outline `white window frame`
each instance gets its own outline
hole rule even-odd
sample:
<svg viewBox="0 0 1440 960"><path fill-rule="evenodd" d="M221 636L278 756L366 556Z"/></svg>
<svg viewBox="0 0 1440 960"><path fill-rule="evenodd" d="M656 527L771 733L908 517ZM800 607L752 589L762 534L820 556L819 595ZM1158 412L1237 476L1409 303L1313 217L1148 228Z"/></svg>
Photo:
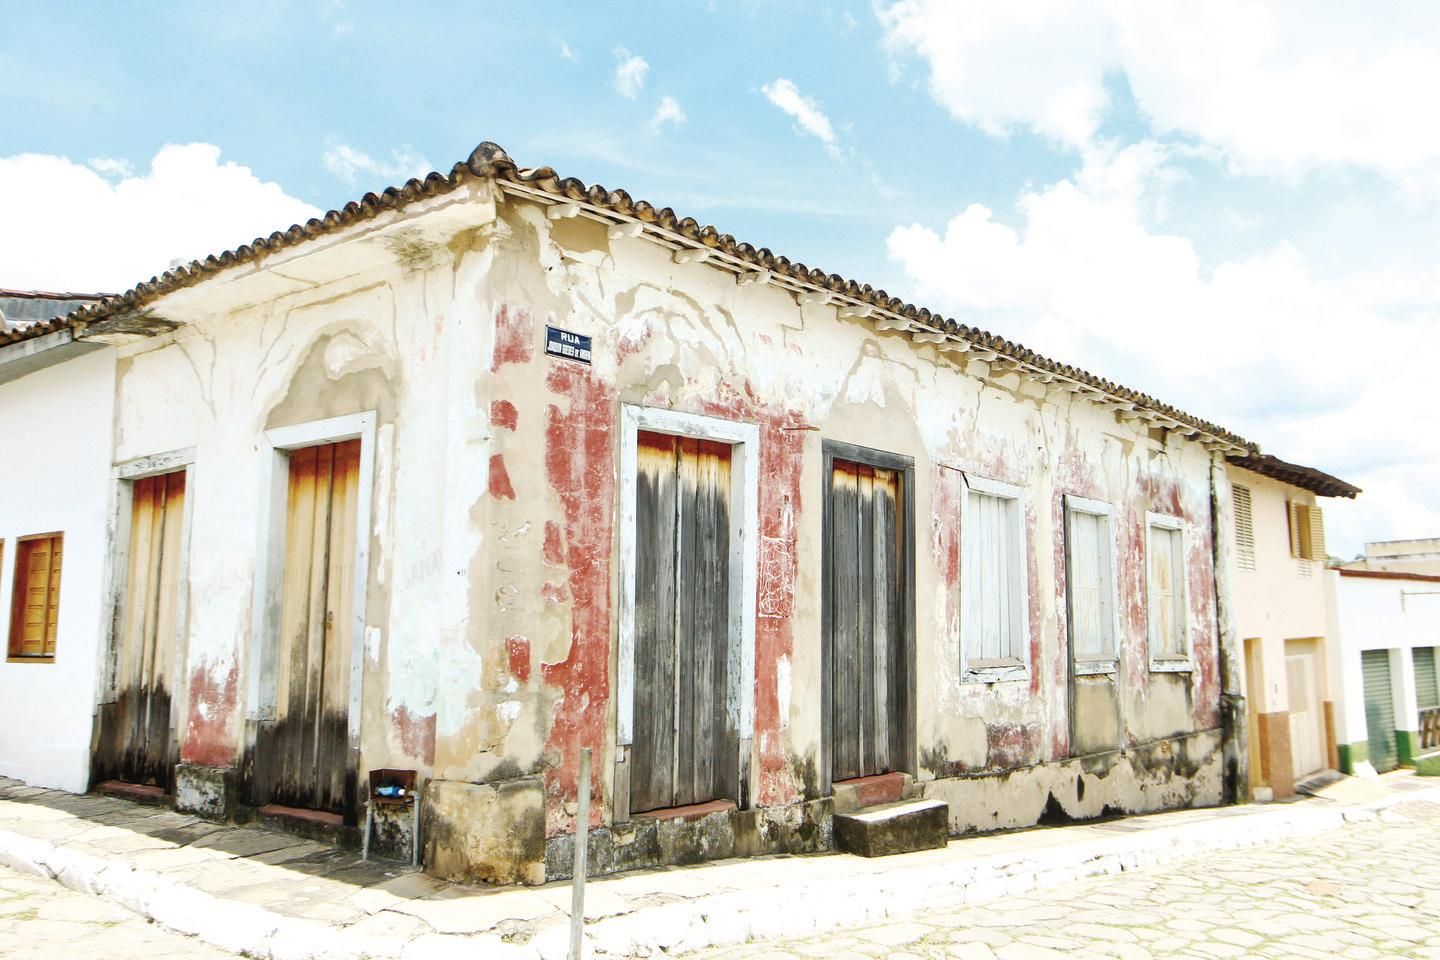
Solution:
<svg viewBox="0 0 1440 960"><path fill-rule="evenodd" d="M97 676L96 703L105 703L117 695L119 644L128 581L134 482L149 477L183 471L185 475L185 499L183 507L176 605L176 657L172 665L173 676L167 679L167 687L172 693L172 732L180 734L188 696L189 598L192 522L194 509L195 447L186 448L131 459L113 465L110 566L107 578L106 602L109 618L106 628L106 655Z"/></svg>
<svg viewBox="0 0 1440 960"><path fill-rule="evenodd" d="M1025 487L961 473L964 480L964 495L962 499L961 533L960 622L960 675L962 683L988 683L1029 680L1031 669L1029 657L1030 619L1028 585L1028 549L1025 520L1026 510ZM965 558L971 534L972 492L1015 501L1016 507L1013 511L1013 531L1017 548L1008 573L1018 601L1018 622L1020 656L995 659L970 658L969 651L977 640L967 627L966 604L970 602L970 576Z"/></svg>
<svg viewBox="0 0 1440 960"><path fill-rule="evenodd" d="M1189 616L1188 535L1185 521L1182 517L1152 512L1146 512L1146 554L1145 558L1147 637L1149 668L1152 672L1190 672L1193 667L1193 649L1191 641ZM1176 656L1161 656L1156 653L1160 646L1156 620L1152 611L1153 602L1150 586L1151 552L1156 548L1150 532L1156 528L1178 531L1180 535L1180 565L1176 573L1179 585L1179 625L1183 654Z"/></svg>
<svg viewBox="0 0 1440 960"><path fill-rule="evenodd" d="M730 620L728 642L732 688L726 692L727 713L740 738L740 777L749 775L747 759L753 742L759 474L759 428L757 424L622 403L620 552L621 600L619 618L616 731L617 761L622 762L633 740L634 722L636 566L635 530L637 509L638 460L638 434L642 431L725 443L732 447L731 477L729 609L740 613ZM757 795L753 781L745 792L750 798Z"/></svg>
<svg viewBox="0 0 1440 960"><path fill-rule="evenodd" d="M298 449L357 438L361 441L357 502L356 543L351 621L348 729L350 747L358 749L362 712L364 649L375 460L377 413L370 411L265 430L262 439L260 502L248 691L248 717L253 721L274 718L276 705L274 677L283 592L283 572L288 506L290 452Z"/></svg>
<svg viewBox="0 0 1440 960"><path fill-rule="evenodd" d="M1113 506L1107 502L1067 494L1064 498L1064 534L1069 540L1069 516L1071 511L1104 518L1110 544L1107 588L1109 593L1113 654L1107 657L1078 657L1071 646L1071 659L1076 675L1090 675L1113 674L1117 672L1121 647L1121 638L1118 593L1118 572L1117 563L1118 545ZM1069 636L1071 588L1070 551L1067 546L1065 571L1067 640L1073 644L1073 637Z"/></svg>

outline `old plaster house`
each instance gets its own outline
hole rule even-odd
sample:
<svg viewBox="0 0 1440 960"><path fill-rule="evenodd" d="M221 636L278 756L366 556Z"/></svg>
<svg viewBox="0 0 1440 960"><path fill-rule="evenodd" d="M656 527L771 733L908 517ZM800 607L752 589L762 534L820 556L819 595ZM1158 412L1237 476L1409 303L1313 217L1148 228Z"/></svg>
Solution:
<svg viewBox="0 0 1440 960"><path fill-rule="evenodd" d="M132 783L209 816L303 821L345 833L361 820L369 770L415 770L425 796L420 838L427 868L448 877L534 883L568 874L581 749L593 750L592 861L597 872L755 852L825 850L835 812L902 796L944 801L952 834L1223 801L1247 776L1241 670L1227 580L1231 504L1227 457L1256 457L1257 447L1214 424L990 334L746 244L624 194L517 164L488 142L464 162L27 329L0 335L6 483L23 482L37 497L0 503L0 603L8 613L0 772L71 788ZM416 841L401 824L389 837L401 850Z"/></svg>

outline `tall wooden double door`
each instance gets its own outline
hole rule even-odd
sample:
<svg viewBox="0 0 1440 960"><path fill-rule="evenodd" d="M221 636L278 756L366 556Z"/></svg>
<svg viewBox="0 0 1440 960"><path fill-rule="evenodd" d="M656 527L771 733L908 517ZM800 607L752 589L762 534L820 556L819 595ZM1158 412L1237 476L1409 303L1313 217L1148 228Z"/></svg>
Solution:
<svg viewBox="0 0 1440 960"><path fill-rule="evenodd" d="M731 493L732 447L717 442L643 431L638 434L635 536L635 665L633 738L630 755L630 810L637 813L722 799L739 800L739 746L735 705L726 701L735 688L731 674L740 667L731 639Z"/></svg>
<svg viewBox="0 0 1440 960"><path fill-rule="evenodd" d="M913 538L908 461L882 453L827 443L823 652L825 714L823 724L831 782L910 769L909 754L913 737L913 656L910 569Z"/></svg>
<svg viewBox="0 0 1440 960"><path fill-rule="evenodd" d="M258 722L252 760L251 785L252 803L275 804L354 816L355 773L349 741L350 680L354 633L353 616L361 441L354 439L297 449L290 453L279 635L273 667L262 680L273 697L273 715Z"/></svg>
<svg viewBox="0 0 1440 960"><path fill-rule="evenodd" d="M92 777L93 781L116 780L170 789L178 749L173 709L183 661L182 575L187 475L184 470L136 479L131 484L128 551L112 653L114 674L110 697L100 704Z"/></svg>

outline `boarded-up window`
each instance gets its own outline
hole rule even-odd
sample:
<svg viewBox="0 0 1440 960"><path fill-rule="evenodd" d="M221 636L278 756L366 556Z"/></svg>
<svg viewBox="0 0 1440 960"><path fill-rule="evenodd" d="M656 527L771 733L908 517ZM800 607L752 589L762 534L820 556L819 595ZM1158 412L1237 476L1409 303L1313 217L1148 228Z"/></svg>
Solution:
<svg viewBox="0 0 1440 960"><path fill-rule="evenodd" d="M1177 518L1152 515L1149 524L1148 547L1148 598L1150 655L1153 660L1183 660L1189 657L1186 639L1184 547L1182 523Z"/></svg>
<svg viewBox="0 0 1440 960"><path fill-rule="evenodd" d="M51 658L55 656L63 548L63 534L57 534L24 538L17 544L12 603L11 626L8 651L11 658Z"/></svg>
<svg viewBox="0 0 1440 960"><path fill-rule="evenodd" d="M1082 504L1073 498L1068 498L1066 511L1067 527L1067 579L1071 640L1076 660L1093 663L1114 661L1117 656L1112 568L1113 540L1109 514Z"/></svg>
<svg viewBox="0 0 1440 960"><path fill-rule="evenodd" d="M636 685L634 741L632 747L631 810L642 811L738 797L738 731L727 699L733 664L731 655L730 518L732 449L728 444L646 432L638 433L636 512Z"/></svg>
<svg viewBox="0 0 1440 960"><path fill-rule="evenodd" d="M964 667L967 672L990 667L1023 665L1028 634L1026 602L1022 504L1019 488L982 480L970 480L963 527L962 636Z"/></svg>
<svg viewBox="0 0 1440 960"><path fill-rule="evenodd" d="M1236 556L1236 565L1241 570L1256 570L1255 540L1253 522L1251 490L1246 486L1234 485L1233 492Z"/></svg>

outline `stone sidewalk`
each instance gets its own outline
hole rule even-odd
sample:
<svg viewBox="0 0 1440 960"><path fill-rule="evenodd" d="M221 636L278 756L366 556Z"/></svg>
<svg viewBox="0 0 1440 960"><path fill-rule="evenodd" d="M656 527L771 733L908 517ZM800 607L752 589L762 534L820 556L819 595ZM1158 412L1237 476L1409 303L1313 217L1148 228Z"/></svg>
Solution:
<svg viewBox="0 0 1440 960"><path fill-rule="evenodd" d="M394 863L361 863L354 854L264 829L219 825L118 799L64 794L0 779L0 863L121 904L171 930L194 936L222 950L275 960L473 957L562 960L567 946L568 884L494 890L446 884ZM946 848L869 861L844 855L779 856L642 872L591 880L587 887L586 934L588 951L604 956L650 956L780 937L806 937L845 927L1012 896L1082 878L1170 862L1207 852L1325 833L1409 799L1440 801L1440 787L1403 773L1369 781L1345 779L1295 803L1184 811L1096 823L954 840Z"/></svg>

